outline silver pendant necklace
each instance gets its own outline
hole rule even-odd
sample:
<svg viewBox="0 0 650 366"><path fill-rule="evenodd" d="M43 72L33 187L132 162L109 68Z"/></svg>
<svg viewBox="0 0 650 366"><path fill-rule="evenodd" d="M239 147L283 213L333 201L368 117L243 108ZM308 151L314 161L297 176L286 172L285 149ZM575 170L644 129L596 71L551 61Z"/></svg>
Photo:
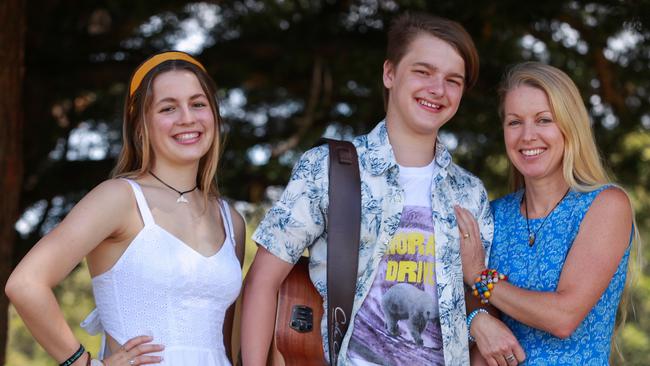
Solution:
<svg viewBox="0 0 650 366"><path fill-rule="evenodd" d="M149 171L150 174L156 179L168 188L174 191L179 194L179 196L175 203L186 203L190 202L184 197L184 194L189 193L197 189L199 185L195 185L195 187L189 190L185 191L181 191L164 182L163 180L156 176L153 172Z"/></svg>
<svg viewBox="0 0 650 366"><path fill-rule="evenodd" d="M525 193L525 189L522 198L525 210L527 231L528 231L528 243L531 248L536 241L537 235L549 217L553 214L554 210L558 207L559 203L569 194L570 188L569 188L558 202L554 206L548 214L543 220L539 227L535 231L531 232L529 220L529 214L528 214L526 198Z"/></svg>

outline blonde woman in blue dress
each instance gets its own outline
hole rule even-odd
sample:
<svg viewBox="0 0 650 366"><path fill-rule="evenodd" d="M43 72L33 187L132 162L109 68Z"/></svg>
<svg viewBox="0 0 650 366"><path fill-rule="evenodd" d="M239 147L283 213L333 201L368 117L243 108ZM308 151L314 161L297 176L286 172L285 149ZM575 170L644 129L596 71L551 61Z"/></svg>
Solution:
<svg viewBox="0 0 650 366"><path fill-rule="evenodd" d="M577 87L565 73L554 67L534 61L513 66L503 79L501 90L501 114L506 152L512 167L513 192L491 203L495 224L495 233L487 267L509 277L484 287L487 280L477 276L485 270L485 253L477 238L476 222L466 210L457 207L458 226L461 233L461 252L465 282L476 287L475 295L500 310L503 322L510 328L522 348L507 346L512 334L496 334L502 329L489 314L479 311L470 315L470 335L476 338L478 350L490 365L515 365L523 362L527 365L609 365L611 343L617 311L626 282L628 257L636 231L631 203L625 191L613 184L602 165L591 129L587 112ZM486 278L500 277L492 272Z"/></svg>
<svg viewBox="0 0 650 366"><path fill-rule="evenodd" d="M179 52L163 52L148 59L137 68L131 80L125 106L123 136L125 141L112 179L105 181L85 196L53 231L40 240L15 269L6 286L6 292L35 338L58 363L67 366L91 365L122 366L153 364L174 366L189 365L216 366L230 365L229 350L233 313L232 309L241 287L241 263L245 231L244 220L218 194L215 176L220 150L220 119L215 95L216 87L201 63L189 55ZM64 318L52 290L86 256L97 307L86 322L105 333L107 349L103 360L94 359L75 338Z"/></svg>

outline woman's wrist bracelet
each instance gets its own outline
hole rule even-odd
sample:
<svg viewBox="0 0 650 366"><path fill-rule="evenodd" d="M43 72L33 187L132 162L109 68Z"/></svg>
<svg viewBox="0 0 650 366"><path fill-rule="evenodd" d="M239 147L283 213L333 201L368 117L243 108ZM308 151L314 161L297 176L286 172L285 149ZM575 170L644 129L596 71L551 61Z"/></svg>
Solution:
<svg viewBox="0 0 650 366"><path fill-rule="evenodd" d="M474 283L471 288L474 296L480 298L481 304L488 304L490 298L492 294L491 292L496 284L500 281L507 281L507 276L498 272L493 269L486 269L476 278Z"/></svg>
<svg viewBox="0 0 650 366"><path fill-rule="evenodd" d="M475 340L470 331L472 322L476 316L480 313L484 313L488 314L487 310L483 308L478 308L474 310L468 315L467 320L468 338L469 342L474 342Z"/></svg>
<svg viewBox="0 0 650 366"><path fill-rule="evenodd" d="M83 345L81 343L77 351L66 360L58 365L61 366L69 366L71 365L81 357L85 353L85 349Z"/></svg>

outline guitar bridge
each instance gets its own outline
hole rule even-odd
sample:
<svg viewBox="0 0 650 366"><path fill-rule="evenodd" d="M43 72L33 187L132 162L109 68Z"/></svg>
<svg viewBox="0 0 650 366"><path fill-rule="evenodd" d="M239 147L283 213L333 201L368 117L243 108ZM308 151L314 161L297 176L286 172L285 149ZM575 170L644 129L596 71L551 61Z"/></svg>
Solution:
<svg viewBox="0 0 650 366"><path fill-rule="evenodd" d="M292 309L291 317L289 325L292 329L296 330L297 332L304 333L312 331L313 327L313 313L312 309L308 306L302 305L294 305Z"/></svg>

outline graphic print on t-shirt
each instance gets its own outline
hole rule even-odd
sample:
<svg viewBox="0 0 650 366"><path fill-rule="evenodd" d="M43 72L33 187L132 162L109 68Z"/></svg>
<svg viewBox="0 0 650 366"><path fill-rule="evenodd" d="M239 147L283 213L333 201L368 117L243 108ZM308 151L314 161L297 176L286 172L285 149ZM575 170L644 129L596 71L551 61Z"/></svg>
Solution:
<svg viewBox="0 0 650 366"><path fill-rule="evenodd" d="M429 207L415 206L404 206L399 227L379 265L372 287L356 316L348 354L353 365L444 365L441 331L439 320L435 275L435 242L431 211Z"/></svg>

